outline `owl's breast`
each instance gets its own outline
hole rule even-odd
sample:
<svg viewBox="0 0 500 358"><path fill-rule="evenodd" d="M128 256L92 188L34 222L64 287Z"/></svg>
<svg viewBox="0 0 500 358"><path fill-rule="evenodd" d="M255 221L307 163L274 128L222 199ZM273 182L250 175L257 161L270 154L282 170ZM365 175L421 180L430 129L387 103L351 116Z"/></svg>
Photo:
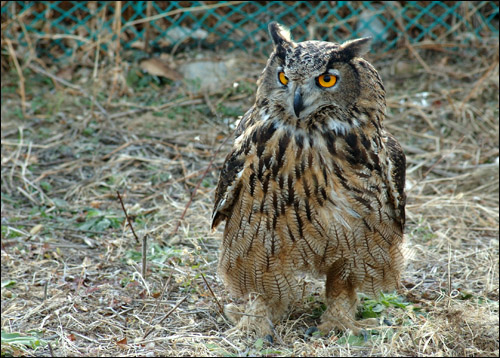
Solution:
<svg viewBox="0 0 500 358"><path fill-rule="evenodd" d="M277 206L280 212L300 206L308 218L321 207L333 212L337 211L345 213L355 218L360 218L367 209L373 209L378 204L376 198L384 180L377 140L372 140L370 144L361 145L362 139L358 139L353 135L336 137L330 133L312 132L284 125L277 125L271 122L268 126L254 131L252 135L248 135L244 167L239 174L243 184L250 196L269 212ZM267 193L276 193L276 200L271 200ZM367 201L373 205L367 208ZM364 142L370 142L365 137Z"/></svg>
<svg viewBox="0 0 500 358"><path fill-rule="evenodd" d="M233 187L238 189L238 198L234 198L234 203L226 227L227 243L237 246L239 252L250 254L256 248L255 242L263 243L267 254L272 255L285 252L292 255L295 261L308 265L304 258L314 256L316 261L330 261L342 253L339 249L338 235L344 235L348 244L351 240L352 232L363 223L364 219L379 212L376 208L379 203L375 197L377 179L366 166L356 163L345 153L341 143L332 143L332 138L326 135L294 129L271 122L249 129L240 136L239 161L244 163L234 177ZM340 250L349 250L348 245Z"/></svg>

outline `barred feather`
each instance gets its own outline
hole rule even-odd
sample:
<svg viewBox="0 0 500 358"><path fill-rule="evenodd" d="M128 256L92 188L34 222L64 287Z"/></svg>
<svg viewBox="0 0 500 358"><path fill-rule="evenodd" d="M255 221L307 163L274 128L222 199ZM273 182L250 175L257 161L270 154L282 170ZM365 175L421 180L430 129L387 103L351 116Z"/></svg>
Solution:
<svg viewBox="0 0 500 358"><path fill-rule="evenodd" d="M381 291L397 287L403 265L402 247L405 218L405 158L399 144L382 126L385 109L385 91L378 73L369 63L358 57L366 48L366 41L352 41L341 46L313 41L295 44L276 27L269 27L277 47L259 81L256 103L245 115L238 128L232 150L226 158L216 191L212 228L226 220L219 263L219 273L233 295L243 297L253 292L260 293L264 303L272 306L272 302L289 303L297 294L296 272L304 272L326 277L326 297L331 308L325 319L326 326L333 324L335 315L353 317L352 305L356 303L356 291L362 291L375 296ZM302 95L314 97L318 103L303 101L308 107L305 114L299 116L283 96L288 92L276 86L276 70L286 68L288 79L304 88ZM321 68L333 68L339 73L341 89L336 92L317 91L302 81L302 77L327 71Z"/></svg>

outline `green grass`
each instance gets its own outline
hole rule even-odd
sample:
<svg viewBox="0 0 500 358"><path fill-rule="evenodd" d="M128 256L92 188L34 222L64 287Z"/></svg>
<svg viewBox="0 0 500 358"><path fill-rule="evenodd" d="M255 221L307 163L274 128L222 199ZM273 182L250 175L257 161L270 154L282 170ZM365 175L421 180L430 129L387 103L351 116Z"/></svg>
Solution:
<svg viewBox="0 0 500 358"><path fill-rule="evenodd" d="M29 331L27 335L25 334L15 332L11 333L6 332L2 329L1 336L1 356L6 357L23 356L30 355L34 353L38 347L43 347L47 345L47 342L38 337L43 333L36 331Z"/></svg>
<svg viewBox="0 0 500 358"><path fill-rule="evenodd" d="M381 293L380 298L375 300L376 299L371 299L364 295L360 293L362 306L361 304L360 318L378 318L390 307L405 309L409 306L411 306L411 303L407 302L400 296L394 293L386 293L388 294Z"/></svg>
<svg viewBox="0 0 500 358"><path fill-rule="evenodd" d="M91 208L86 211L83 222L77 225L79 229L84 230L96 231L103 232L110 228L120 228L123 222L123 217L117 215L113 212L109 212L103 211L96 209Z"/></svg>

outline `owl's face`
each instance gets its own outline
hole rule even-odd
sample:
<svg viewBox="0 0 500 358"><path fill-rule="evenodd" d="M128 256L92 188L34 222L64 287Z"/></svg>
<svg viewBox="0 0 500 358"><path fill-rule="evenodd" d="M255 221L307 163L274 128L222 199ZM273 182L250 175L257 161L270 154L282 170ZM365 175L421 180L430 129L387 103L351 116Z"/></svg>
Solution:
<svg viewBox="0 0 500 358"><path fill-rule="evenodd" d="M370 38L363 38L347 42L341 45L329 42L315 41L308 41L297 43L291 41L287 32L279 25L271 22L269 29L275 48L258 83L257 100L266 97L277 111L284 111L290 118L301 122L328 118L330 122L335 121L334 127L344 129L352 125L352 115L350 110L358 106L364 100L374 100L373 95L382 97L385 106L384 92L380 78L377 73L369 63L359 57L368 50Z"/></svg>

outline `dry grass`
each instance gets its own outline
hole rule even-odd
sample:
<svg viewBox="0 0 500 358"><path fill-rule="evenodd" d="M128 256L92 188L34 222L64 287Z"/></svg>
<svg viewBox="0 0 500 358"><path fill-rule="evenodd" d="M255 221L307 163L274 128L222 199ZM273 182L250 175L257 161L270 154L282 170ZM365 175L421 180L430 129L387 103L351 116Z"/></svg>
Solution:
<svg viewBox="0 0 500 358"><path fill-rule="evenodd" d="M340 336L304 338L306 328L317 323L322 301L320 281L304 280L304 298L294 306L288 318L276 327L277 342L271 346L252 335L230 332L230 324L219 314L219 305L231 301L215 272L221 233L208 230L218 172L231 143L222 144L232 131L230 124L251 105L256 78L262 69L264 59L236 53L226 55L240 58L236 89L231 81L204 95L194 95L183 86L157 85L152 81L138 88L124 80L135 64L123 61L118 73L116 64L99 66L96 79L90 79L93 68L71 68L73 80L70 84L60 80L66 66L43 69L36 63L24 64L22 86L25 109L18 93L20 81L14 65L2 73L1 172L2 252L2 331L40 338L37 348L7 343L2 336L2 354L26 355L141 356L293 355L302 356L366 355L385 356L499 356L498 301L499 279L499 178L498 37L489 43L456 49L436 44L424 44L370 57L385 82L388 95L388 117L385 125L402 143L408 158L407 236L410 252L402 288L396 293L404 305L389 304L381 314L392 324L371 335L366 342L358 337ZM139 239L147 238L148 271L146 277L141 276L141 247L128 227L116 192L120 192ZM205 172L220 145L213 166ZM176 62L188 61L181 53Z"/></svg>

